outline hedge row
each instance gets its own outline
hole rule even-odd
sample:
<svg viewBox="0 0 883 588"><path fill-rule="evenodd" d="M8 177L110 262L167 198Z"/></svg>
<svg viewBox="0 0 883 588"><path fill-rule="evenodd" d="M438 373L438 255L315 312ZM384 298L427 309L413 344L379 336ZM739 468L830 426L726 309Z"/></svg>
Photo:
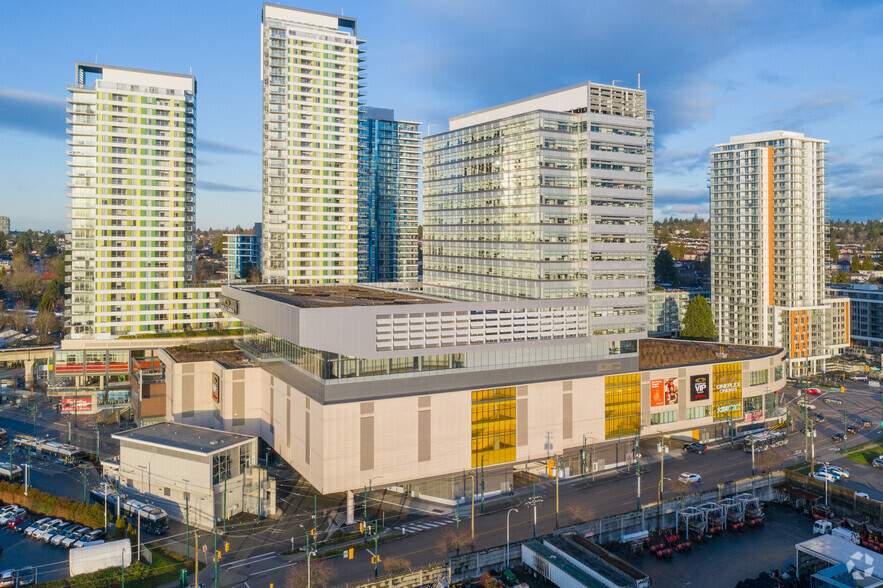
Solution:
<svg viewBox="0 0 883 588"><path fill-rule="evenodd" d="M19 504L35 514L61 518L98 529L104 527L104 511L103 506L85 503L65 497L58 497L36 489L32 487L28 489L28 496L24 492L24 486L6 481L0 481L0 501L9 504Z"/></svg>

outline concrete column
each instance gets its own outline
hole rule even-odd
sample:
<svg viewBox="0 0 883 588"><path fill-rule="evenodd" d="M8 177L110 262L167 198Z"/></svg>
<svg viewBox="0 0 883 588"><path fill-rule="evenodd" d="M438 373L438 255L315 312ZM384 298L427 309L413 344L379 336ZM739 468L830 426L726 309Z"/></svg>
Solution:
<svg viewBox="0 0 883 588"><path fill-rule="evenodd" d="M354 504L354 494L352 490L348 490L346 494L347 511L346 524L351 525L355 523L354 512L355 509Z"/></svg>
<svg viewBox="0 0 883 588"><path fill-rule="evenodd" d="M24 363L24 368L25 384L26 388L30 389L34 384L34 368L36 363L34 359L25 359L23 363Z"/></svg>

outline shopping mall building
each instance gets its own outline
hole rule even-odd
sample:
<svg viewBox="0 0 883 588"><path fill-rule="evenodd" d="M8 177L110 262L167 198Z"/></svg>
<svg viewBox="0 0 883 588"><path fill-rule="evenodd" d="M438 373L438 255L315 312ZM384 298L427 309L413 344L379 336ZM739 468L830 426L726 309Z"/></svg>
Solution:
<svg viewBox="0 0 883 588"><path fill-rule="evenodd" d="M285 286L223 287L223 305L246 326L243 339L227 351L196 346L161 351L167 389L168 416L175 421L259 436L323 494L373 487L399 487L444 500L466 494L469 473L484 468L486 492L506 491L519 471L544 471L549 458L561 456L570 476L625 464L634 460L636 441L665 432L702 440L724 437L782 415L779 391L784 387L783 350L651 339L594 342L588 331L588 299L457 302L406 291L364 286Z"/></svg>

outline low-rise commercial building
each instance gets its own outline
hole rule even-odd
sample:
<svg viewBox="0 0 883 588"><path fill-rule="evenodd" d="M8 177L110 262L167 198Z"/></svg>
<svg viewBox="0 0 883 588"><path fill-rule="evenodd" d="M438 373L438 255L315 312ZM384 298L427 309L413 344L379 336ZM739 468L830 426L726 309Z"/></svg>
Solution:
<svg viewBox="0 0 883 588"><path fill-rule="evenodd" d="M590 337L588 299L516 300L485 302L458 302L407 292L363 286L302 287L267 286L259 287L224 287L227 310L245 323L244 338L236 344L244 354L229 368L207 355L202 361L163 352L171 418L260 436L322 494L374 486L396 487L445 501L461 498L470 486L469 476L481 470L487 494L509 490L517 471L544 466L551 457L560 457L572 475L584 468L596 471L635 460L635 446L642 436L676 432L701 440L725 436L785 413L778 393L784 385L783 349L648 339L637 341L605 341Z"/></svg>
<svg viewBox="0 0 883 588"><path fill-rule="evenodd" d="M851 343L867 347L878 347L883 346L883 287L876 284L828 284L829 294L839 299L848 299L848 310L846 316L846 326Z"/></svg>
<svg viewBox="0 0 883 588"><path fill-rule="evenodd" d="M276 514L275 479L267 477L267 469L259 467L259 440L254 437L177 423L164 422L114 434L113 438L120 442L119 464L109 466L109 473L119 479L123 489L143 494L147 501L164 509L171 518L204 528L212 528L214 523L242 512L267 516Z"/></svg>

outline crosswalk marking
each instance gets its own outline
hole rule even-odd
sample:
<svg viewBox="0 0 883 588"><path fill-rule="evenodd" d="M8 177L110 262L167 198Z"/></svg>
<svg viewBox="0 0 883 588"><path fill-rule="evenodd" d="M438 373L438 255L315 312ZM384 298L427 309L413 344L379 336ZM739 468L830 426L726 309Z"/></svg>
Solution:
<svg viewBox="0 0 883 588"><path fill-rule="evenodd" d="M441 519L427 520L420 521L403 525L395 528L407 534L412 534L451 524L455 521L455 518L450 516Z"/></svg>

